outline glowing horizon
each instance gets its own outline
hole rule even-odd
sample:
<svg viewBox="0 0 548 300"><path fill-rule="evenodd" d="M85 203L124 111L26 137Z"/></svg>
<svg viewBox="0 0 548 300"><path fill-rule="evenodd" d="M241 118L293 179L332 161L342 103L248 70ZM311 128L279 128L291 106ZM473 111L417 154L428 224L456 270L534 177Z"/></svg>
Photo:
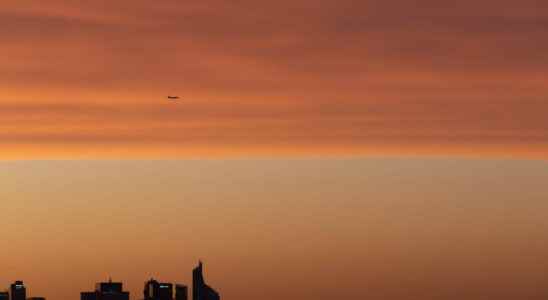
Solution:
<svg viewBox="0 0 548 300"><path fill-rule="evenodd" d="M143 282L151 277L168 282L191 283L190 271L198 260L205 261L207 281L221 294L222 299L265 300L332 299L342 295L354 299L461 299L465 296L475 299L544 299L548 294L545 288L548 239L546 184L548 165L546 161L387 158L342 160L282 160L70 161L32 161L0 162L0 194L3 216L0 220L4 243L0 250L0 288L22 278L30 289L30 295L45 296L47 300L78 300L79 293L110 277L125 283L133 300L138 300L142 294Z"/></svg>

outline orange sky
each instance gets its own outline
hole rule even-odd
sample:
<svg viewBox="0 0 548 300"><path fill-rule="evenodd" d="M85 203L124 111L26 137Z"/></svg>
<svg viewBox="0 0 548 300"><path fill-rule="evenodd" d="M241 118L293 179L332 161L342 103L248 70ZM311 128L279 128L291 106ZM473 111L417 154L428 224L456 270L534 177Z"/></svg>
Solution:
<svg viewBox="0 0 548 300"><path fill-rule="evenodd" d="M217 1L164 1L160 4L142 0L89 2L54 0L46 4L23 0L3 4L0 10L0 38L2 42L0 61L0 158L95 158L146 157L151 158L250 155L367 155L462 154L466 155L545 158L548 151L548 90L546 26L548 6L542 1L425 1L420 5L407 1ZM176 104L165 101L167 94L181 95L184 99Z"/></svg>
<svg viewBox="0 0 548 300"><path fill-rule="evenodd" d="M322 300L345 299L400 300L521 299L538 300L547 299L548 240L547 162L527 160L400 159L356 160L241 160L147 161L41 161L0 162L0 203L1 207L0 290L16 279L25 279L31 296L46 296L48 300L78 300L79 292L93 288L94 282L109 278L125 281L133 300L140 300L144 281L153 276L163 280L191 283L190 271L198 259L204 259L206 278L225 300Z"/></svg>

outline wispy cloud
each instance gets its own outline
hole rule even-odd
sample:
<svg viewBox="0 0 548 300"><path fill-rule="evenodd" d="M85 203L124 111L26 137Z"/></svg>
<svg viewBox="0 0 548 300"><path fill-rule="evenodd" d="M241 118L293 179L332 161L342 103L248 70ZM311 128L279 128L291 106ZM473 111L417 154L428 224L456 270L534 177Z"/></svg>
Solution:
<svg viewBox="0 0 548 300"><path fill-rule="evenodd" d="M4 41L0 61L0 79L5 85L0 90L1 143L15 145L22 143L45 147L57 143L100 144L104 145L130 143L136 148L166 143L183 140L225 149L236 143L252 148L271 144L270 151L275 154L292 145L305 148L304 153L317 154L328 148L349 148L348 153L388 145L403 145L399 151L404 154L419 148L441 145L440 152L450 152L454 148L474 150L488 146L500 149L535 148L532 152L543 152L548 141L547 100L548 90L545 34L548 30L548 17L537 0L518 4L511 1L487 1L477 4L463 2L448 6L430 0L420 7L399 1L391 4L374 1L301 1L262 3L243 1L230 4L214 0L192 3L169 1L151 7L149 1L77 3L59 0L45 6L23 1L7 5L0 10L0 38ZM182 95L184 100L173 105L162 100L171 93Z"/></svg>

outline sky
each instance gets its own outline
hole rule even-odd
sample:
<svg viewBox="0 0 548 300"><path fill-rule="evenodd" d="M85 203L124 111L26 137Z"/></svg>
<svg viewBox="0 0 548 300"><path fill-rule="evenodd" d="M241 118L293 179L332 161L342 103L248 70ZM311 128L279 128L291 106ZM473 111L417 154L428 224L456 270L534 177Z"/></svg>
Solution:
<svg viewBox="0 0 548 300"><path fill-rule="evenodd" d="M454 159L378 158L373 159L228 160L120 161L21 161L0 163L0 197L2 204L0 262L0 286L7 287L13 280L24 279L31 296L45 296L50 300L78 300L79 292L93 289L95 282L111 279L124 281L134 300L140 299L145 280L151 277L170 282L191 284L191 269L203 259L206 282L221 293L222 299L308 300L317 299L432 299L547 299L548 238L547 195L548 162L543 161Z"/></svg>
<svg viewBox="0 0 548 300"><path fill-rule="evenodd" d="M0 12L0 37L3 42L0 60L0 140L3 159L56 158L171 158L271 156L452 155L545 159L548 147L547 56L548 45L546 41L548 3L536 0L514 1L422 1L420 5L407 1L317 1L302 0L282 1L187 1L165 0L158 4L143 0L121 1L87 1L51 0L47 5L34 1L23 0L1 4ZM166 95L178 95L183 99L174 103L166 100Z"/></svg>
<svg viewBox="0 0 548 300"><path fill-rule="evenodd" d="M211 0L116 1L20 0L0 4L0 239L0 290L18 278L25 281L32 296L46 296L48 300L77 300L81 291L93 289L94 283L111 278L125 282L134 300L140 300L143 282L149 278L190 284L190 272L200 258L204 263L206 281L226 299L302 300L353 299L406 300L498 299L547 299L548 187L548 2L539 0L420 1L328 0L229 1ZM168 94L182 97L177 101L167 101Z"/></svg>

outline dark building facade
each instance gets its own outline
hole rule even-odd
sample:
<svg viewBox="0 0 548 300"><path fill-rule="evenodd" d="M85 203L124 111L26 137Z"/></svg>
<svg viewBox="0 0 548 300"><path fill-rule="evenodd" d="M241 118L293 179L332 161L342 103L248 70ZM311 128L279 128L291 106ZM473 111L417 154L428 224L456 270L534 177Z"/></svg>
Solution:
<svg viewBox="0 0 548 300"><path fill-rule="evenodd" d="M97 294L94 290L94 292L81 292L81 300L97 300Z"/></svg>
<svg viewBox="0 0 548 300"><path fill-rule="evenodd" d="M219 300L220 298L219 294L213 289L206 284L203 277L203 270L202 262L199 262L199 264L193 271L193 290L192 292L193 296L193 300Z"/></svg>
<svg viewBox="0 0 548 300"><path fill-rule="evenodd" d="M81 300L129 300L129 292L123 290L123 284L120 282L113 282L110 280L107 282L97 283L95 291L91 292L81 292Z"/></svg>
<svg viewBox="0 0 548 300"><path fill-rule="evenodd" d="M175 300L188 300L188 287L184 285L178 284L177 284L175 288Z"/></svg>
<svg viewBox="0 0 548 300"><path fill-rule="evenodd" d="M10 287L10 292L11 300L26 300L26 287L25 287L23 282L21 281L15 281Z"/></svg>
<svg viewBox="0 0 548 300"><path fill-rule="evenodd" d="M9 292L5 291L6 292L0 292L0 300L9 300Z"/></svg>
<svg viewBox="0 0 548 300"><path fill-rule="evenodd" d="M173 285L170 283L161 283L153 279L151 279L145 283L144 292L144 300L173 300Z"/></svg>

